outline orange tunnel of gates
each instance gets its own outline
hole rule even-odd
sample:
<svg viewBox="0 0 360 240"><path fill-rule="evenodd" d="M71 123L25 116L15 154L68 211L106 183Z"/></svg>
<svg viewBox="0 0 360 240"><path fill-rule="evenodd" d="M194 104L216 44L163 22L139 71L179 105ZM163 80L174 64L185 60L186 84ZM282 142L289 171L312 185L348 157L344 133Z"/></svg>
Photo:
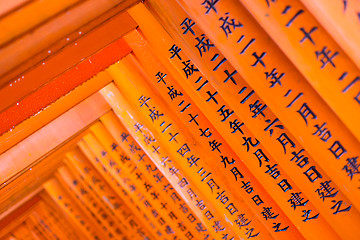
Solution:
<svg viewBox="0 0 360 240"><path fill-rule="evenodd" d="M46 0L0 2L0 86L0 239L162 239L166 240L257 239L357 239L359 235L360 213L360 175L359 144L360 80L359 61L360 3L355 0L329 2L325 1L249 0L113 0L64 1Z"/></svg>

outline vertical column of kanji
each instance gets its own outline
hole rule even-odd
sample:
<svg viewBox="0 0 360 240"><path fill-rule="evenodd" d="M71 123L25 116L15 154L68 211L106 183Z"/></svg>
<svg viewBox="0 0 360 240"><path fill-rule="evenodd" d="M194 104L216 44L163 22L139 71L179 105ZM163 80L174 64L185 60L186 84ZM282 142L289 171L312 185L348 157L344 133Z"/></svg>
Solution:
<svg viewBox="0 0 360 240"><path fill-rule="evenodd" d="M160 224L156 221L154 221L148 217L147 213L138 206L142 204L135 194L129 194L127 189L124 188L122 184L118 182L106 168L98 159L94 153L92 153L87 144L82 140L78 144L81 150L86 156L87 158L107 182L118 195L125 199L126 202L131 204L131 210L136 212L143 222L150 226L150 230L153 236L162 239L163 233ZM91 159L95 159L95 161L91 162Z"/></svg>
<svg viewBox="0 0 360 240"><path fill-rule="evenodd" d="M327 31L353 61L360 70L360 51L359 47L360 39L360 2L356 0L338 0L334 1L320 0L316 1L306 0L301 0L301 1L317 20ZM267 0L270 4L276 2L273 0Z"/></svg>
<svg viewBox="0 0 360 240"><path fill-rule="evenodd" d="M97 225L90 220L87 215L86 215L80 210L76 201L70 197L70 196L65 190L59 183L56 179L52 179L44 184L44 188L51 198L65 214L69 216L77 227L83 234L88 239L103 239L102 237L101 231L99 231Z"/></svg>
<svg viewBox="0 0 360 240"><path fill-rule="evenodd" d="M284 212L296 226L300 226L300 232L307 236L314 236L313 230L313 226L305 222L316 219L316 221L312 221L317 227L319 231L328 234L329 238L337 236L323 217L312 203L308 200L306 195L301 193L302 190L298 188L294 181L289 177L264 147L253 135L248 128L221 97L218 95L213 98L217 101L210 106L210 110L206 105L210 95L205 92L216 93L215 89L209 87L210 83L203 91L204 95L198 94L202 97L202 101L197 101L196 104L201 107L203 114L197 114L195 128L193 132L199 131L199 135L206 139L214 138L218 139L218 133L211 128L206 131L207 138L201 126L209 126L210 123L206 120L205 116L209 119L216 130L220 133L226 142L221 148L221 152L228 143L233 150L244 161L236 162L236 157L220 154L218 163L229 169L237 181L236 169L241 169L242 182L247 182L246 166L251 172L256 177L272 198L276 200L280 207ZM144 39L134 32L124 38L138 39L143 44L130 44L136 56L150 75L154 76L152 82L154 87L156 87L164 98L169 98L174 105L174 109L183 100L192 104L193 96L197 94L196 89L196 84L188 87L180 83L185 83L186 79L180 80L182 76L174 78L168 75L163 83L157 83L156 75L156 71L167 73L167 69L156 64L156 57L152 54ZM298 195L305 200L303 206L292 204L294 195ZM266 215L266 209L276 210L272 207L268 207L262 206L262 214L265 221L270 222L271 218ZM191 128L191 116L187 118L179 118ZM261 168L262 160L262 156L269 165L264 166L267 170ZM229 128L229 121L232 126L235 122L239 122L237 128ZM196 76L195 79L202 79L204 76ZM256 184L250 181L255 190ZM238 147L242 141L243 148ZM190 88L194 88L194 91L189 91ZM172 94L176 91L179 95ZM276 181L268 181L273 178ZM230 160L226 162L225 157ZM193 111L197 112L194 106ZM178 78L180 81L173 80ZM185 86L182 89L180 85ZM306 204L306 210L303 208Z"/></svg>
<svg viewBox="0 0 360 240"><path fill-rule="evenodd" d="M358 123L360 119L360 71L354 63L325 30L324 28L303 5L300 0L292 1L276 1L272 3L261 0L251 1L247 0L243 0L242 3L249 11L279 47L301 72L306 79L332 109L356 138L350 135L348 139L341 139L349 154L357 154L359 151L360 132L358 128ZM338 138L337 131L345 131L343 126L332 132L333 136L325 139L330 140ZM319 145L324 144L320 140ZM358 25L360 31L360 21ZM283 80L286 81L286 75ZM329 129L333 126L327 126Z"/></svg>
<svg viewBox="0 0 360 240"><path fill-rule="evenodd" d="M302 231L306 231L313 236L313 224L318 229L317 234L323 232L331 237L337 237L333 230L329 230L329 224L339 232L352 228L344 223L350 219L358 219L358 210L347 212L350 208L345 204L349 201L343 193L337 190L330 178L322 170L316 162L307 153L270 109L241 77L216 47L197 26L195 22L182 11L181 17L174 14L164 15L165 9L175 9L177 13L181 12L178 5L168 1L156 0L151 0L149 8L157 12L159 17L167 28L167 32L171 33L181 44L173 43L166 45L166 31L162 31L162 42L157 41L144 26L151 23L151 31L155 30L160 32L156 23L148 17L147 11L142 11L139 18L133 14L155 53L175 78L184 80L178 82L189 94L196 104L205 103L209 98L208 92L219 92L216 97L218 104L212 104L213 110L203 111L216 128L222 124L224 129L219 131L225 139L241 138L237 141L227 141L239 155L246 146L247 139L251 136L259 144L247 153L251 153L244 162L251 170L257 170L256 177L264 177L262 183L269 192L279 196L277 200L285 202L279 206L299 213L295 218L296 224L307 225ZM205 80L197 71L187 79L179 75L181 64L176 70L168 59L169 52L175 47L176 45L182 57L184 51L192 59L206 77ZM148 61L145 65L143 59L153 59L152 54L143 54L149 52L146 42L139 33L133 32L125 37L139 60L147 71L153 71L151 75L156 76L154 61ZM293 208L291 203L293 194L308 197L310 201L306 206ZM168 93L173 101L179 101L182 97L174 94L170 89L176 89L177 93L181 91L170 83L168 87ZM282 168L296 181L296 185L287 177ZM243 142L243 149L237 147L237 142ZM276 83L274 79L273 84L281 83L281 75ZM245 134L250 130L256 137ZM262 146L271 151L269 156ZM295 148L299 150L289 152L290 147ZM334 206L344 203L342 207L338 209ZM166 87L161 81L158 86ZM237 100L240 93L244 96ZM273 183L265 178L274 179ZM337 199L334 203L328 199ZM227 103L222 103L222 96ZM317 209L311 207L312 202ZM275 188L270 185L276 183ZM142 44L133 44L140 41ZM167 77L165 82L171 79Z"/></svg>
<svg viewBox="0 0 360 240"><path fill-rule="evenodd" d="M107 153L103 148L97 141L93 134L89 134L84 137L84 141L96 157L96 160L90 160L94 164L96 163L92 161L97 161L101 162L103 166L111 175L116 181L120 185L125 189L126 194L132 197L136 202L136 207L140 209L146 219L149 219L150 222L155 225L158 230L156 233L156 236L163 239L167 239L169 237L166 231L166 227L163 222L158 220L162 217L166 215L163 209L157 209L159 215L154 216L152 213L152 209L148 208L144 203L145 198L142 193L142 192L135 188L132 188L133 183L130 180L125 174L122 174L122 170L112 164L113 159L110 158Z"/></svg>
<svg viewBox="0 0 360 240"><path fill-rule="evenodd" d="M78 176L71 173L67 167L63 166L58 169L60 181L64 183L71 192L75 198L81 201L81 206L83 206L84 211L88 211L93 219L97 222L104 232L109 239L115 239L123 237L128 237L128 233L124 228L123 224L116 222L115 217L111 213L111 211L108 206L102 203L91 190L92 187L83 182Z"/></svg>
<svg viewBox="0 0 360 240"><path fill-rule="evenodd" d="M131 212L129 207L116 193L111 187L104 179L87 161L84 156L79 153L79 151L72 151L66 154L68 159L65 162L66 164L73 173L80 176L81 180L92 186L92 190L110 209L113 216L118 219L118 224L122 224L123 227L130 239L139 238L143 238L154 239L146 227L146 222L141 222L135 217L133 212Z"/></svg>
<svg viewBox="0 0 360 240"><path fill-rule="evenodd" d="M223 214L219 214L214 205L208 198L213 198L211 190L204 193L197 188L204 186L204 181L199 184L195 184L192 178L187 175L180 167L181 160L177 160L177 154L184 155L190 152L190 149L186 143L176 150L179 150L175 156L170 154L170 148L166 144L164 145L160 142L161 132L167 126L171 126L171 122L161 128L160 134L153 130L151 124L147 126L141 116L133 108L114 85L110 84L101 90L100 92L112 107L114 111L128 131L134 138L148 156L153 160L157 168L167 177L169 181L179 194L181 193L187 201L188 205L194 212L201 222L206 222L205 226L213 226L216 221L227 227L222 231L218 231L216 235L234 237L233 230L227 224ZM260 230L254 228L245 214L241 214L237 222L244 227L243 230L246 230L248 237L254 237L260 235ZM234 214L239 211L232 202L226 206L226 210ZM190 183L182 188L178 183L183 179ZM213 173L201 171L204 180ZM265 230L261 234L263 239L271 238ZM246 237L246 234L240 231L237 235ZM199 160L196 156L193 160L194 165ZM167 137L165 142L169 142Z"/></svg>
<svg viewBox="0 0 360 240"><path fill-rule="evenodd" d="M218 47L223 53L226 58L234 65L236 69L262 97L268 106L278 113L278 117L295 137L306 146L312 142L305 141L305 138L313 139L313 130L305 126L307 122L319 118L326 120L329 125L336 127L342 127L342 123L329 107L323 101L309 84L302 78L300 74L273 42L265 39L266 35L263 31L246 11L242 6L232 1L226 0L215 6L206 4L201 1L181 1L182 5L187 8L191 7L191 14L194 20L203 28L210 38ZM329 168L323 164L324 168L330 177L336 181L338 185L352 202L354 205L355 199L359 198L358 182L351 182L348 176L342 173L340 169L333 168ZM262 80L265 76L261 69L268 72L272 69L280 67L281 65L281 71L287 76L286 81L282 81L282 85L268 89ZM341 144L340 140L336 140L323 155L318 157L327 159L340 158L347 152L346 148ZM250 46L254 49L264 49L260 51L252 51L254 54L234 54L234 52L240 53L244 47L239 41L244 34L257 40ZM241 18L242 23L239 27L242 31L237 31L229 24L224 25L225 19L232 24L231 19L234 19L234 23L238 24ZM347 139L349 132L345 130L337 132L339 139ZM338 210L345 209L350 210L351 202L345 207L341 206L342 202L333 207ZM227 10L231 8L232 16L226 16ZM211 24L220 26L221 27L211 28ZM321 122L318 128L323 130L324 126L320 128ZM311 108L307 105L311 102ZM318 150L323 146L320 146L316 149ZM271 62L266 60L271 58ZM296 107L297 111L292 110Z"/></svg>
<svg viewBox="0 0 360 240"><path fill-rule="evenodd" d="M176 232L181 232L184 237L198 239L200 238L200 232L206 232L207 230L201 223L198 227L190 222L183 223L185 229L190 229L187 233L178 228L177 215L181 214L176 204L181 198L177 195L172 195L170 198L166 196L160 181L164 177L159 175L157 179L146 173L151 170L143 171L140 169L138 159L139 157L137 153L141 153L141 149L133 140L130 144L124 143L115 148L113 147L116 142L110 134L102 124L99 122L90 127L91 130L104 147L107 152L111 155L112 159L118 159L119 166L124 173L134 184L133 188L136 188L143 193L146 198L144 204L148 207L153 209L153 213L157 215L157 209L164 209L166 215L161 218L161 222L166 225L167 234L173 234ZM124 160L124 156L129 156L128 160Z"/></svg>
<svg viewBox="0 0 360 240"><path fill-rule="evenodd" d="M202 234L211 238L209 234L212 230L210 229L213 227L215 231L221 231L225 230L225 227L220 225L220 222L216 223L208 229L206 227L207 222L202 222L196 219L197 214L202 216L202 213L199 209L196 214L187 204L183 194L177 192L175 187L167 179L171 179L171 175L166 176L157 168L149 156L142 150L140 146L125 128L113 112L109 112L100 118L100 120L114 139L117 144L124 149L127 155L132 159L136 159L138 161L137 165L138 169L155 179L155 185L159 185L158 187L165 197L170 198L174 201L175 206L172 211L178 221L178 226L179 230L184 232L188 239L200 239L200 236L194 237L197 235L192 233L193 232ZM175 183L175 184L181 188L190 187L190 184L185 177ZM157 142L155 138L149 135L145 140L147 144L151 144L153 142ZM131 146L135 146L138 151L134 152L131 151ZM190 229L186 227L185 223L191 225ZM191 230L195 228L195 231Z"/></svg>

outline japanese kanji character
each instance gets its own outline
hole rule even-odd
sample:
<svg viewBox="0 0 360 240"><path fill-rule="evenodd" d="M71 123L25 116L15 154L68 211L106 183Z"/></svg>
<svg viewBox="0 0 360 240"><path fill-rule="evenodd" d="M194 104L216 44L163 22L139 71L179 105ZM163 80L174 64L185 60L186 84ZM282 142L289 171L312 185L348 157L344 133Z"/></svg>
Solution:
<svg viewBox="0 0 360 240"><path fill-rule="evenodd" d="M224 104L217 112L220 112L220 116L221 116L224 118L220 121L222 122L226 121L234 112L235 111L231 111L231 113L229 109L225 109L224 110L225 106Z"/></svg>
<svg viewBox="0 0 360 240"><path fill-rule="evenodd" d="M217 190L218 189L220 188L217 183L216 183L214 179L211 178L207 183L207 184L210 188L213 193L213 189L215 186Z"/></svg>
<svg viewBox="0 0 360 240"><path fill-rule="evenodd" d="M183 61L182 63L184 66L184 68L182 69L186 75L186 79L187 78L193 74L195 72L199 72L199 68L198 70L194 65L195 64L190 64L190 60L186 60L188 61Z"/></svg>
<svg viewBox="0 0 360 240"><path fill-rule="evenodd" d="M265 220L272 219L276 219L279 215L280 214L275 215L275 213L273 213L271 209L273 208L271 207L263 207L263 211L261 213L265 219Z"/></svg>
<svg viewBox="0 0 360 240"><path fill-rule="evenodd" d="M158 117L164 116L164 114L159 112L154 106L153 109L149 109L150 113L149 115L153 123L155 121L153 120L157 120L160 118Z"/></svg>
<svg viewBox="0 0 360 240"><path fill-rule="evenodd" d="M223 204L226 204L228 202L229 198L224 194L226 192L224 191L220 192L222 193L218 192L217 191L218 196L215 198L220 200L219 201Z"/></svg>
<svg viewBox="0 0 360 240"><path fill-rule="evenodd" d="M308 118L310 114L311 115L312 119L317 119L317 117L315 113L311 110L307 104L308 103L303 103L303 104L297 112L299 113L304 120L306 124L307 125L308 125L307 118Z"/></svg>
<svg viewBox="0 0 360 240"><path fill-rule="evenodd" d="M183 144L177 151L182 157L184 157L186 153L190 151L190 149L187 144L188 143Z"/></svg>
<svg viewBox="0 0 360 240"><path fill-rule="evenodd" d="M141 128L144 126L139 123L135 123L134 128L135 126L135 132L139 132L138 131L142 132Z"/></svg>
<svg viewBox="0 0 360 240"><path fill-rule="evenodd" d="M252 117L253 118L255 118L260 114L265 117L265 114L263 112L267 107L267 106L265 103L264 105L258 100L256 100L253 104L249 104L250 111L254 113Z"/></svg>
<svg viewBox="0 0 360 240"><path fill-rule="evenodd" d="M195 33L192 28L195 24L196 23L192 21L194 20L187 18L185 18L183 22L180 25L184 31L183 34L185 35L189 30L195 37Z"/></svg>
<svg viewBox="0 0 360 240"><path fill-rule="evenodd" d="M192 238L194 237L190 231L189 231L185 234L185 238L186 236L188 240L194 239Z"/></svg>
<svg viewBox="0 0 360 240"><path fill-rule="evenodd" d="M209 95L209 98L205 101L208 102L211 100L213 100L217 105L218 103L215 97L213 96L215 96L219 93L217 91L213 94L209 91L205 92Z"/></svg>
<svg viewBox="0 0 360 240"><path fill-rule="evenodd" d="M262 149L257 149L253 154L256 156L259 162L259 167L263 166L262 165L262 159L264 159L264 161L269 162L269 160L267 156L263 153Z"/></svg>
<svg viewBox="0 0 360 240"><path fill-rule="evenodd" d="M153 153L161 154L159 152L160 146L156 147L157 146L152 146L153 150L154 150Z"/></svg>
<svg viewBox="0 0 360 240"><path fill-rule="evenodd" d="M214 217L210 211L206 211L208 212L204 212L206 213L204 214L207 219L210 220L214 218Z"/></svg>
<svg viewBox="0 0 360 240"><path fill-rule="evenodd" d="M159 194L154 191L153 193L152 191L150 195L153 196L153 200L159 199Z"/></svg>
<svg viewBox="0 0 360 240"><path fill-rule="evenodd" d="M147 108L148 107L150 106L146 103L152 98L149 97L145 97L147 96L142 95L138 100L141 105L139 106L142 107L143 107L144 104Z"/></svg>
<svg viewBox="0 0 360 240"><path fill-rule="evenodd" d="M251 90L249 94L240 101L241 104L243 104L256 92L253 90ZM243 87L238 93L238 94L242 94L247 88L248 87Z"/></svg>
<svg viewBox="0 0 360 240"><path fill-rule="evenodd" d="M195 228L199 233L202 232L207 231L207 230L203 225L202 223L197 223L196 227Z"/></svg>
<svg viewBox="0 0 360 240"><path fill-rule="evenodd" d="M205 80L203 84L202 82L202 85L195 90L198 91L199 91L210 81L206 80ZM195 82L195 83L199 83L202 79L202 76L200 76Z"/></svg>
<svg viewBox="0 0 360 240"><path fill-rule="evenodd" d="M166 167L166 163L171 163L172 161L168 158L170 157L162 157L161 164L162 165L165 167Z"/></svg>
<svg viewBox="0 0 360 240"><path fill-rule="evenodd" d="M169 168L169 172L170 172L172 176L175 175L177 176L177 174L179 170L173 166L174 167Z"/></svg>
<svg viewBox="0 0 360 240"><path fill-rule="evenodd" d="M285 155L286 153L286 146L289 142L291 146L293 148L297 147L296 146L295 143L288 137L286 133L282 133L277 139L281 144L283 147Z"/></svg>
<svg viewBox="0 0 360 240"><path fill-rule="evenodd" d="M333 59L340 53L336 52L331 56L330 57L331 51L332 50L327 50L327 49L326 45L321 51L315 51L316 57L319 61L319 57L323 57L320 60L320 61L322 64L321 69L323 69L329 62L334 68L336 67L334 63L333 64Z"/></svg>
<svg viewBox="0 0 360 240"><path fill-rule="evenodd" d="M327 142L332 136L329 130L326 128L325 127L327 123L326 122L324 123L320 126L317 124L313 126L317 129L316 130L312 135L316 135L319 136L322 141Z"/></svg>
<svg viewBox="0 0 360 240"><path fill-rule="evenodd" d="M180 133L175 133L174 135L171 133L169 133L169 134L171 138L170 137L169 142L173 141L174 140L177 144L177 141L176 136Z"/></svg>
<svg viewBox="0 0 360 240"><path fill-rule="evenodd" d="M225 80L224 79L224 83L227 83L228 80L231 80L232 81L234 85L238 85L237 84L233 76L238 72L235 70L231 73L230 74L228 70L224 70L224 72L226 75L227 76Z"/></svg>
<svg viewBox="0 0 360 240"><path fill-rule="evenodd" d="M245 219L245 214L239 214L237 219L233 222L235 222L235 224L237 224L239 228L248 226L251 222L252 221L249 221L246 217Z"/></svg>
<svg viewBox="0 0 360 240"><path fill-rule="evenodd" d="M179 227L180 231L185 231L186 229L186 227L184 223L183 222L179 222L178 225L178 229Z"/></svg>
<svg viewBox="0 0 360 240"><path fill-rule="evenodd" d="M221 152L219 148L219 147L223 144L218 142L215 140L211 140L213 141L209 141L209 145L212 149L212 151L217 150L220 154Z"/></svg>
<svg viewBox="0 0 360 240"><path fill-rule="evenodd" d="M224 17L220 17L219 20L222 21L222 25L220 27L224 32L227 38L229 34L232 34L232 31L233 29L233 32L236 28L240 27L244 27L243 26L239 21L236 23L234 18L229 21L229 12L225 13L226 16ZM231 28L229 28L232 27L232 29L231 31Z"/></svg>
<svg viewBox="0 0 360 240"><path fill-rule="evenodd" d="M222 160L221 161L223 164L224 162L224 168L226 168L227 164L231 164L235 163L235 159L234 161L233 157L231 163L228 158L229 157L224 156L226 157L223 156L220 156Z"/></svg>
<svg viewBox="0 0 360 240"><path fill-rule="evenodd" d="M325 198L331 198L335 197L338 193L339 191L334 192L335 190L336 189L330 186L331 180L323 182L320 183L320 185L322 186L315 191L317 193L324 202Z"/></svg>
<svg viewBox="0 0 360 240"><path fill-rule="evenodd" d="M280 84L278 85L282 86L281 80L285 74L285 73L278 74L280 73L278 73L276 68L272 68L274 69L269 73L270 72L265 72L266 77L267 81L270 76L270 84L271 82L270 88L273 88L276 84Z"/></svg>
<svg viewBox="0 0 360 240"><path fill-rule="evenodd" d="M222 226L220 221L214 221L214 223L213 227L215 231L215 233L220 232L218 231L223 231L227 228L223 226Z"/></svg>
<svg viewBox="0 0 360 240"><path fill-rule="evenodd" d="M157 77L158 81L157 83L162 82L166 85L166 83L164 79L164 78L168 75L161 72L158 72L155 76Z"/></svg>
<svg viewBox="0 0 360 240"><path fill-rule="evenodd" d="M245 191L249 194L253 192L254 190L255 189L251 186L249 181L247 182L241 181L243 185L240 187L246 190Z"/></svg>
<svg viewBox="0 0 360 240"><path fill-rule="evenodd" d="M207 128L204 130L201 128L199 128L199 129L201 133L200 137L201 136L202 137L203 136L207 138L211 137L212 135L212 134L209 130L209 128Z"/></svg>
<svg viewBox="0 0 360 240"><path fill-rule="evenodd" d="M140 148L136 145L134 141L130 144L129 143L130 151L133 153L137 152L135 151L139 151L142 149Z"/></svg>
<svg viewBox="0 0 360 240"><path fill-rule="evenodd" d="M254 195L252 198L252 199L257 206L263 203L263 202L259 195Z"/></svg>
<svg viewBox="0 0 360 240"><path fill-rule="evenodd" d="M118 147L118 144L114 143L112 143L111 146L112 151L116 151Z"/></svg>
<svg viewBox="0 0 360 240"><path fill-rule="evenodd" d="M271 122L271 120L270 119L266 119L265 121L266 123L270 123L264 130L264 131L268 131L269 129L270 134L270 138L272 135L274 130L273 130L272 126L280 120L277 118L275 119ZM276 125L274 126L280 129L284 129L284 126L280 124L278 124Z"/></svg>
<svg viewBox="0 0 360 240"><path fill-rule="evenodd" d="M315 43L312 38L311 35L312 33L318 29L317 27L313 27L308 33L304 28L300 28L300 30L304 35L304 36L300 41L300 43L303 43L307 38L310 42L311 40L311 43L315 45Z"/></svg>
<svg viewBox="0 0 360 240"><path fill-rule="evenodd" d="M188 211L187 205L184 203L182 204L181 204L179 209L184 213L187 213Z"/></svg>
<svg viewBox="0 0 360 240"><path fill-rule="evenodd" d="M179 60L183 60L182 59L179 54L179 53L182 49L174 44L169 50L170 53L172 54L170 58L172 59L176 56L177 56Z"/></svg>
<svg viewBox="0 0 360 240"><path fill-rule="evenodd" d="M272 165L274 166L267 165L265 166L269 169L264 173L267 173L272 177L275 179L276 179L281 175L279 170L278 170L276 166L278 165L276 164Z"/></svg>
<svg viewBox="0 0 360 240"><path fill-rule="evenodd" d="M292 153L294 156L290 161L296 160L294 161L299 164L296 164L301 168L302 168L308 164L309 163L308 158L309 157L304 157L304 155L300 155L304 150L305 149L301 149L297 154L294 150Z"/></svg>
<svg viewBox="0 0 360 240"><path fill-rule="evenodd" d="M166 88L169 90L168 95L170 96L171 100L175 99L177 96L184 96L182 95L184 94L179 91L175 90L173 86L169 87Z"/></svg>
<svg viewBox="0 0 360 240"><path fill-rule="evenodd" d="M203 200L196 200L197 204L196 205L201 211L205 209L206 207Z"/></svg>
<svg viewBox="0 0 360 240"><path fill-rule="evenodd" d="M204 0L204 2L200 5L204 5L207 10L205 13L206 14L207 14L212 10L216 13L217 13L217 9L215 7L216 3L220 0Z"/></svg>
<svg viewBox="0 0 360 240"><path fill-rule="evenodd" d="M358 156L351 158L347 158L347 163L343 168L342 170L345 170L348 175L352 181L352 179L354 174L358 174L360 173L359 169L360 165L360 163L358 163Z"/></svg>
<svg viewBox="0 0 360 240"><path fill-rule="evenodd" d="M318 178L322 178L322 175L317 171L315 166L311 166L308 170L304 172L304 175L308 177L309 181L313 182L312 183L316 181Z"/></svg>
<svg viewBox="0 0 360 240"><path fill-rule="evenodd" d="M187 194L188 193L191 200L194 198L198 197L197 196L194 191L190 188L187 190Z"/></svg>
<svg viewBox="0 0 360 240"><path fill-rule="evenodd" d="M153 175L154 179L155 177L156 183L162 182L163 175L159 172Z"/></svg>
<svg viewBox="0 0 360 240"><path fill-rule="evenodd" d="M284 179L278 183L278 187L279 185L281 189L285 192L287 192L287 191L292 189L292 186L288 183L287 179Z"/></svg>
<svg viewBox="0 0 360 240"><path fill-rule="evenodd" d="M192 167L193 165L197 166L196 162L197 164L197 161L201 158L198 158L193 155L189 157L188 156L187 160L189 164L189 167Z"/></svg>
<svg viewBox="0 0 360 240"><path fill-rule="evenodd" d="M295 211L296 207L301 206L305 206L308 202L310 200L306 200L304 203L304 198L303 198L300 196L302 192L298 192L294 193L291 193L292 196L291 197L288 201L294 209Z"/></svg>
<svg viewBox="0 0 360 240"><path fill-rule="evenodd" d="M175 234L175 233L169 225L167 225L165 229L165 232L168 234Z"/></svg>
<svg viewBox="0 0 360 240"><path fill-rule="evenodd" d="M244 134L241 128L244 124L243 122L241 123L237 120L239 119L235 119L235 120L229 122L230 126L230 129L233 131L231 132L232 134L238 131L242 133L243 134Z"/></svg>
<svg viewBox="0 0 360 240"><path fill-rule="evenodd" d="M124 154L121 154L120 156L120 160L124 163L127 161L130 161L130 158Z"/></svg>
<svg viewBox="0 0 360 240"><path fill-rule="evenodd" d="M187 178L183 178L179 181L178 185L182 188L188 185L189 184L187 180L185 179Z"/></svg>
<svg viewBox="0 0 360 240"><path fill-rule="evenodd" d="M266 68L266 66L264 62L263 61L264 56L266 56L266 52L263 52L259 57L255 51L252 55L253 56L256 58L256 62L255 60L254 64L250 65L253 67L256 67L259 62L264 68Z"/></svg>
<svg viewBox="0 0 360 240"><path fill-rule="evenodd" d="M197 113L195 116L192 116L192 114L187 114L189 115L191 119L189 121L190 124L193 120L194 122L197 126L199 126L198 121L197 123L196 118L198 117Z"/></svg>
<svg viewBox="0 0 360 240"><path fill-rule="evenodd" d="M337 159L339 159L343 154L347 152L347 151L342 145L339 141L335 141L333 144L328 150L330 150L331 154L332 152L333 154L336 158Z"/></svg>
<svg viewBox="0 0 360 240"><path fill-rule="evenodd" d="M233 203L230 203L226 208L232 216L234 214L239 211L237 209L236 207L235 207Z"/></svg>
<svg viewBox="0 0 360 240"><path fill-rule="evenodd" d="M197 37L195 38L198 42L195 46L198 50L201 57L202 57L202 53L204 53L208 52L211 47L215 47L215 45L210 43L210 41L207 37L205 40L205 34L203 34L202 33L201 38Z"/></svg>
<svg viewBox="0 0 360 240"><path fill-rule="evenodd" d="M253 147L255 147L259 145L260 143L260 141L255 138L256 142L254 143L253 144L252 139L251 137L245 138L247 137L243 137L244 143L242 145L247 147L247 152L248 152L250 148L250 144Z"/></svg>
<svg viewBox="0 0 360 240"><path fill-rule="evenodd" d="M234 176L237 182L237 178L239 175L239 178L243 178L243 176L239 170L238 171L237 167L234 167L230 170Z"/></svg>

